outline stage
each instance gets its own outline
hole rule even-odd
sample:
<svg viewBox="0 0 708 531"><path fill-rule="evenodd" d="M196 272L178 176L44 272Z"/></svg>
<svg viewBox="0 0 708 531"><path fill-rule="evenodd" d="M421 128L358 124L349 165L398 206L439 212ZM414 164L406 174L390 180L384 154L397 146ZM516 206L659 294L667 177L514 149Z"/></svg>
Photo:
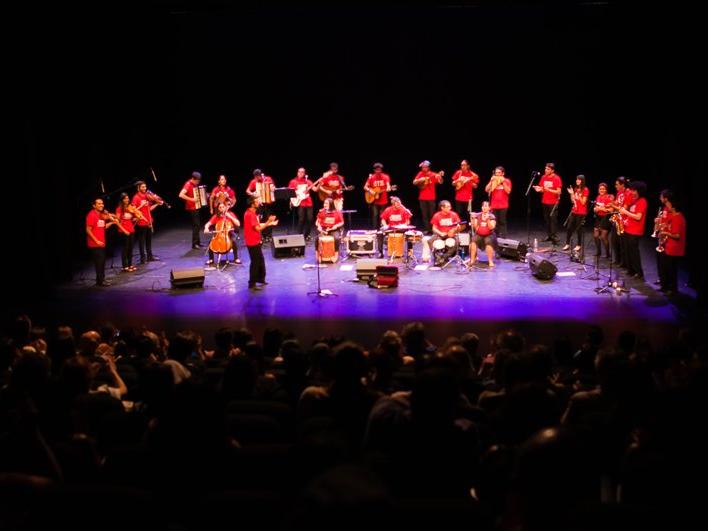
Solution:
<svg viewBox="0 0 708 531"><path fill-rule="evenodd" d="M646 282L626 278L626 292L596 293L596 288L606 285L609 272L607 259L599 260L600 281L594 279L595 257L586 257L585 265L571 260L569 254L540 246L541 255L559 268L554 278L545 282L533 276L525 262L497 258L495 268L489 268L482 253L476 267L469 269L453 263L443 270L409 269L399 262L399 287L376 290L357 280L355 257L319 267L321 289L333 295L318 296L317 268L314 264L314 242L308 242L304 257L274 258L270 244L264 244L268 285L258 292L247 289L249 255L239 240L241 265L230 265L223 270L205 271L204 288L170 289L170 271L205 266L206 250L192 250L187 226L158 231L153 240L153 251L162 260L145 264L133 273L121 273L120 249L115 245L105 264L111 287L95 288L92 264L86 264L71 283L58 287L44 302L42 309L58 323L66 323L83 328L109 321L122 326L145 326L170 333L187 327L202 332L210 344L213 331L222 326L248 327L257 333L270 326L293 332L305 343L322 336L343 335L370 345L387 329L399 330L406 321L424 321L433 342L442 342L447 336L470 331L478 333L484 342L493 332L505 327L520 328L532 342L568 334L580 339L590 324L600 324L611 338L624 329L637 330L660 342L674 337L679 324L686 320L695 295L689 290L670 300L655 289L655 240L647 238L641 243ZM526 242L526 231L514 231L509 236ZM422 244L417 243L413 252L420 258ZM621 271L613 270L614 278L624 279ZM540 229L530 236L543 238ZM286 232L280 227L276 235Z"/></svg>

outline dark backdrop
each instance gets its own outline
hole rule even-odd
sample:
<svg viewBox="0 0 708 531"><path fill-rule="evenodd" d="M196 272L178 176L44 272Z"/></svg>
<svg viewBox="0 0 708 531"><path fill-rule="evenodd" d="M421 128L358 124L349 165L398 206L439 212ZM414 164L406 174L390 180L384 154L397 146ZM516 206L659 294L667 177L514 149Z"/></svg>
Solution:
<svg viewBox="0 0 708 531"><path fill-rule="evenodd" d="M417 211L411 180L421 159L448 173L442 196L452 197L449 177L464 157L486 182L494 166L502 163L515 184L511 217L522 221L526 208L522 194L532 170L541 170L545 161L554 161L565 183L584 172L594 192L598 182L622 175L648 182L653 218L660 189L670 186L684 196L697 257L703 189L698 177L705 174L703 39L698 15L682 5L650 7L611 2L590 3L464 2L448 6L417 3L332 7L309 4L297 8L274 4L261 7L225 2L193 4L182 2L130 7L116 3L97 9L27 10L16 18L13 48L19 82L21 189L31 194L33 216L26 217L25 202L14 203L39 254L14 272L38 287L69 278L78 262L85 259L83 220L94 197L148 177L150 187L177 207L159 214L162 226L183 218L177 193L191 171L198 168L210 186L222 171L241 195L253 168L261 167L283 187L301 164L316 178L335 159L349 182L358 186L347 206L364 210L361 186L373 162L380 160L402 189L400 195ZM152 167L159 178L155 183L148 170Z"/></svg>

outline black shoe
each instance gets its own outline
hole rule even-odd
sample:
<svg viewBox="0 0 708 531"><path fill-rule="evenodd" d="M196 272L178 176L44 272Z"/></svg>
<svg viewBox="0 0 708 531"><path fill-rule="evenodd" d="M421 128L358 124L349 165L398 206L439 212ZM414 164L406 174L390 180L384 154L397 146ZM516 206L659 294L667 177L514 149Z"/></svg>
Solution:
<svg viewBox="0 0 708 531"><path fill-rule="evenodd" d="M248 286L249 289L254 290L260 290L263 288L253 283L249 283Z"/></svg>
<svg viewBox="0 0 708 531"><path fill-rule="evenodd" d="M159 257L154 256L151 256L147 258L149 262L156 261L161 261Z"/></svg>
<svg viewBox="0 0 708 531"><path fill-rule="evenodd" d="M95 283L95 286L100 287L107 287L111 285L111 282L106 280L103 280L105 281Z"/></svg>
<svg viewBox="0 0 708 531"><path fill-rule="evenodd" d="M263 285L267 285L270 284L266 281L260 281L256 283Z"/></svg>

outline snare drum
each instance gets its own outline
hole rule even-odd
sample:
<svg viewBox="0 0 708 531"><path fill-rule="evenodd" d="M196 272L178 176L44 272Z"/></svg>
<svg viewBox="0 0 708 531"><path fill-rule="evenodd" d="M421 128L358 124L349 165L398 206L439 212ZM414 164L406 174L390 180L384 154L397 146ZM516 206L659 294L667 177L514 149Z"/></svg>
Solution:
<svg viewBox="0 0 708 531"><path fill-rule="evenodd" d="M406 241L412 244L413 243L421 242L423 238L423 233L420 231L414 230L410 230L405 232Z"/></svg>
<svg viewBox="0 0 708 531"><path fill-rule="evenodd" d="M335 241L334 237L325 235L319 237L319 254L320 262L327 261L334 262L335 252Z"/></svg>
<svg viewBox="0 0 708 531"><path fill-rule="evenodd" d="M402 257L404 250L404 243L405 239L403 233L397 233L393 232L388 234L387 241L387 250L389 257Z"/></svg>

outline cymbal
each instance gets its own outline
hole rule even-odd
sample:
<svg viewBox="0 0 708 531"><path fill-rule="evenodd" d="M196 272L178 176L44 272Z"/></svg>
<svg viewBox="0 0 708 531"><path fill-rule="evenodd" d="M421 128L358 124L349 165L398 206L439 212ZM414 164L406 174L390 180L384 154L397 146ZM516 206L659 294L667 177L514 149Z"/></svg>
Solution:
<svg viewBox="0 0 708 531"><path fill-rule="evenodd" d="M412 225L392 225L385 229L383 229L387 231L406 230L412 230L416 228L416 226Z"/></svg>

